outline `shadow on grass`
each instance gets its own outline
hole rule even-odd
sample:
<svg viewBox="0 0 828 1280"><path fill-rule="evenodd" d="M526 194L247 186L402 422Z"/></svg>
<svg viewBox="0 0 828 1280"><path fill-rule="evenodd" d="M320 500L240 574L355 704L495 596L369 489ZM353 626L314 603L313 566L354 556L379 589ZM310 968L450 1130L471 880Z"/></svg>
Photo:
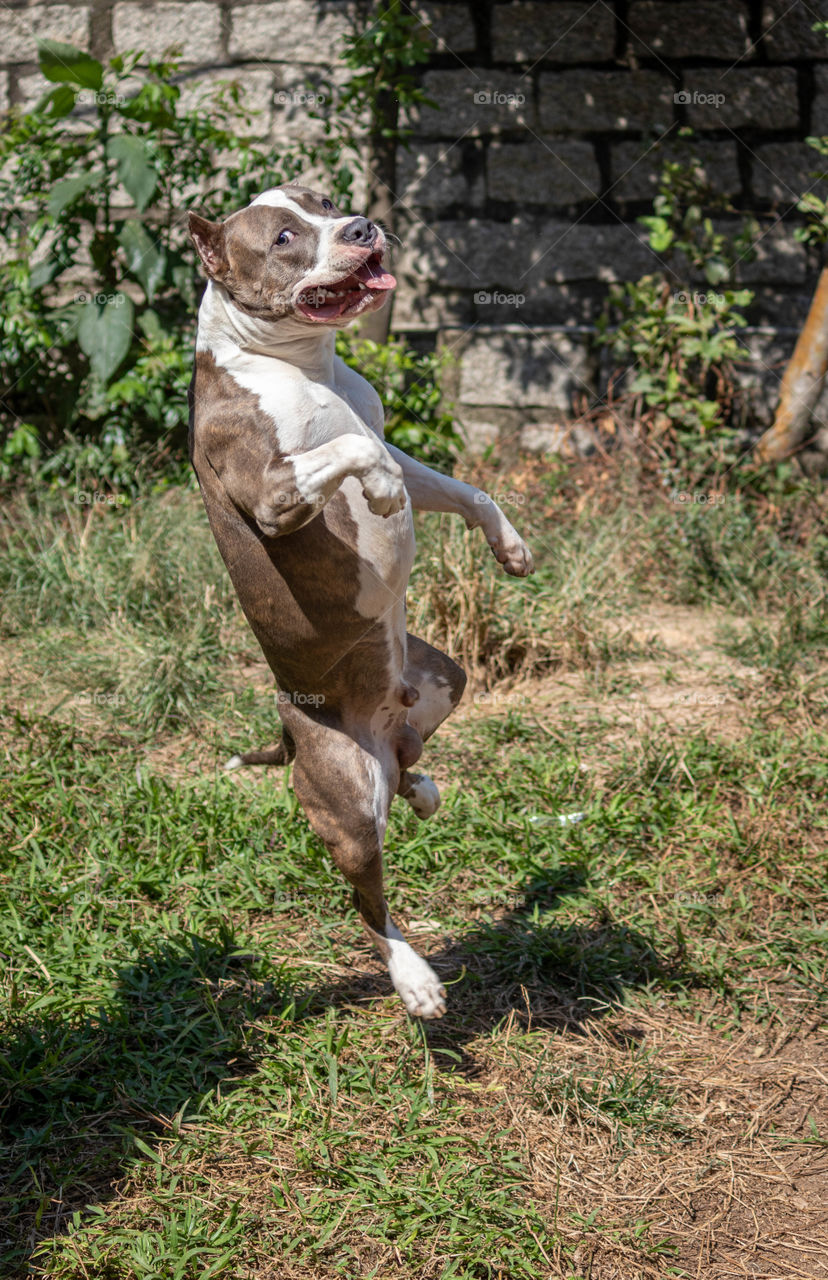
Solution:
<svg viewBox="0 0 828 1280"><path fill-rule="evenodd" d="M323 1017L327 1008L370 1001L393 993L387 974L359 972L365 951L360 947L353 978L296 995L288 982L257 982L228 929L212 942L191 934L169 942L122 970L109 1004L83 1020L65 1021L47 1014L13 1027L0 1046L0 1109L10 1172L0 1199L0 1273L8 1277L28 1275L27 1261L39 1240L58 1234L76 1209L109 1200L139 1137L146 1141L169 1130L170 1120L189 1098L189 1114L222 1081L222 1091L253 1070L251 1028L256 1019L284 1020L286 1035L296 1023ZM627 989L697 985L679 956L661 956L650 939L607 917L587 925L559 925L549 918L564 893L569 898L585 884L581 870L562 866L549 878L526 887L521 902L489 923L472 923L456 941L427 956L449 987L449 1012L441 1022L426 1024L428 1040L444 1067L472 1079L478 1067L464 1046L512 1014L525 1026L575 1031L622 1002Z"/></svg>
<svg viewBox="0 0 828 1280"><path fill-rule="evenodd" d="M6 1171L0 1196L0 1273L5 1277L28 1276L28 1259L39 1240L58 1234L74 1210L109 1199L114 1182L124 1174L124 1161L137 1152L135 1142L169 1130L169 1119L189 1100L189 1112L222 1081L238 1079L253 1069L246 1048L246 1029L257 1016L283 1017L287 1023L304 1016L289 987L253 981L233 955L236 943L228 930L216 942L186 934L120 971L117 988L108 1004L83 1019L63 1020L58 1014L14 1021L0 1043L0 1110Z"/></svg>
<svg viewBox="0 0 828 1280"><path fill-rule="evenodd" d="M426 1024L429 1043L436 1049L442 1046L459 1053L459 1071L473 1076L478 1068L460 1046L491 1030L511 1014L525 1028L560 1030L579 1034L587 1024L622 1006L628 990L683 990L706 985L705 975L692 969L678 945L667 955L651 938L606 914L584 924L563 924L549 918L564 896L568 899L585 887L587 877L581 867L562 865L549 877L524 887L522 901L490 922L476 921L440 950L424 947L414 938L410 939L433 966L448 988L448 1011L443 1019ZM315 991L312 1007L325 1004L359 1003L393 993L389 978L380 972ZM631 1026L622 1033L622 1039L636 1041L643 1035Z"/></svg>

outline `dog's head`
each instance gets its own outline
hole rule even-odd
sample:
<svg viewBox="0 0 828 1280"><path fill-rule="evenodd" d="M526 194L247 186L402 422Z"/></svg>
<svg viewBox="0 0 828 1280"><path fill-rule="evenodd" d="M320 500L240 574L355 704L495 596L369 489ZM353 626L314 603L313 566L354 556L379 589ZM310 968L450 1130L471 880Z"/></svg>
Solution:
<svg viewBox="0 0 828 1280"><path fill-rule="evenodd" d="M192 212L189 216L189 230L207 276L225 287L236 304L245 312L260 319L277 321L289 315L311 324L341 327L363 314L381 307L397 283L394 277L382 269L382 258L387 246L384 232L363 216L344 215L326 196L292 183L264 192L247 207L220 223L213 223Z"/></svg>

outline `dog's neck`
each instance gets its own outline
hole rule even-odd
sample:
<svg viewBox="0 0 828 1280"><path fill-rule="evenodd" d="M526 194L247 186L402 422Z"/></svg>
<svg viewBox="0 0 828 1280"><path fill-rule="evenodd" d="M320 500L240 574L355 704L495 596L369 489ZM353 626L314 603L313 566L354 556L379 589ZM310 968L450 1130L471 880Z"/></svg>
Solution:
<svg viewBox="0 0 828 1280"><path fill-rule="evenodd" d="M335 331L327 326L311 329L307 323L289 315L274 321L257 318L241 310L223 285L209 280L199 311L197 349L210 351L224 364L237 354L270 357L299 369L309 378L332 385L335 348Z"/></svg>

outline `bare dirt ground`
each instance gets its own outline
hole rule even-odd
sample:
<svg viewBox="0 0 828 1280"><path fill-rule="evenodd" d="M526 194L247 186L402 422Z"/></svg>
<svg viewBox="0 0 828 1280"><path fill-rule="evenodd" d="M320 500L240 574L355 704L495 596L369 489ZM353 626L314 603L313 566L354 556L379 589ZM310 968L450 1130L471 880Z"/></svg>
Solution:
<svg viewBox="0 0 828 1280"><path fill-rule="evenodd" d="M828 1049L828 1031L814 1024L763 1034L751 1029L727 1044L715 1030L716 1009L700 1007L682 1019L674 1008L616 1016L578 1037L562 1037L556 1047L556 1070L576 1076L580 1070L623 1069L629 1041L645 1042L664 1080L673 1085L686 1130L680 1143L636 1140L622 1153L594 1123L584 1123L575 1106L558 1117L540 1117L535 1109L518 1099L513 1106L513 1122L522 1135L537 1177L536 1190L540 1200L556 1196L559 1211L576 1212L586 1219L597 1210L600 1221L652 1224L649 1237L656 1245L660 1236L678 1246L678 1255L669 1261L684 1274L718 1280L817 1280L828 1275L828 1148L802 1144L812 1122L823 1135L828 1127L828 1077L824 1071ZM627 1250L620 1232L617 1238L575 1248L580 1274L593 1280L632 1280L669 1274L663 1258L647 1264ZM477 1082L480 1089L506 1084L513 1072L493 1065L491 1075Z"/></svg>

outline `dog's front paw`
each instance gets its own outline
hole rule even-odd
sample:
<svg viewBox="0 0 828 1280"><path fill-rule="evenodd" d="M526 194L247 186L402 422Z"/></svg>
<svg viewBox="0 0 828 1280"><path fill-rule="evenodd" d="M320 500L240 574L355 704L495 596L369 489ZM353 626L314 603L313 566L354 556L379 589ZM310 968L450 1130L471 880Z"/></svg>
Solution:
<svg viewBox="0 0 828 1280"><path fill-rule="evenodd" d="M438 977L428 964L406 942L394 942L388 964L389 973L395 988L410 1015L430 1020L442 1017L446 1010L446 992Z"/></svg>
<svg viewBox="0 0 828 1280"><path fill-rule="evenodd" d="M507 573L513 576L524 577L534 572L534 563L532 555L528 547L515 531L511 530L510 535L497 537L489 540L489 544L495 557Z"/></svg>
<svg viewBox="0 0 828 1280"><path fill-rule="evenodd" d="M395 514L405 507L407 499L402 470L396 462L389 458L381 461L362 476L363 494L372 513L385 517Z"/></svg>

